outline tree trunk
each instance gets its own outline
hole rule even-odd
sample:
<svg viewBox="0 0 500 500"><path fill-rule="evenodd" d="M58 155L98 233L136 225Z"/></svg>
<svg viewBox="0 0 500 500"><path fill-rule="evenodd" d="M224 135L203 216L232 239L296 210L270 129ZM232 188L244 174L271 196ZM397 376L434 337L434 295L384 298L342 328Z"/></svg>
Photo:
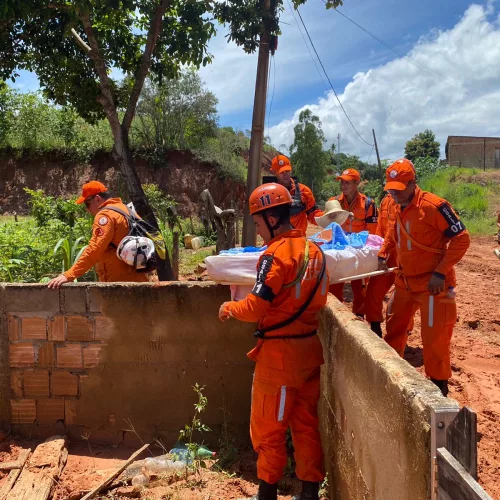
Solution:
<svg viewBox="0 0 500 500"><path fill-rule="evenodd" d="M113 155L126 181L130 197L136 209L138 214L159 231L159 226L152 209L148 202L144 192L134 164L128 141L128 136L120 129L119 134L114 133L119 131L112 130L115 140L113 151ZM160 267L157 269L159 281L174 281L174 275L167 248L165 261L160 260Z"/></svg>

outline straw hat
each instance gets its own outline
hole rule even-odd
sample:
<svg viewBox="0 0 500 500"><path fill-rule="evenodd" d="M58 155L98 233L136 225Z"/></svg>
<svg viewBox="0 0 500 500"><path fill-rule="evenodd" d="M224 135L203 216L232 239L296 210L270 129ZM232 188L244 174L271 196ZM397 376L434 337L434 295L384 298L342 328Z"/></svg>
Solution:
<svg viewBox="0 0 500 500"><path fill-rule="evenodd" d="M326 228L330 223L335 222L341 225L350 217L354 215L350 212L342 209L340 202L337 200L330 200L326 202L325 207L324 215L320 217L315 217L316 222L320 227Z"/></svg>

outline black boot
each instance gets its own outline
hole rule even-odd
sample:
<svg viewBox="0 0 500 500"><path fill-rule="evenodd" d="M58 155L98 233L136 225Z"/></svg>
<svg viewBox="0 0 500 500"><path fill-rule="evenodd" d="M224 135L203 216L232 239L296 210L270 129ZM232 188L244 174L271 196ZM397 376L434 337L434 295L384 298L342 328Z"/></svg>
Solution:
<svg viewBox="0 0 500 500"><path fill-rule="evenodd" d="M319 494L320 482L314 482L302 481L302 490L300 494L293 497L292 500L319 500Z"/></svg>
<svg viewBox="0 0 500 500"><path fill-rule="evenodd" d="M431 380L441 391L444 397L448 397L447 396L449 392L448 384L448 380L438 380L431 378Z"/></svg>
<svg viewBox="0 0 500 500"><path fill-rule="evenodd" d="M381 323L379 322L371 322L371 330L375 333L381 338L382 338L382 334Z"/></svg>
<svg viewBox="0 0 500 500"><path fill-rule="evenodd" d="M270 484L262 480L261 480L259 484L259 488L258 493L254 496L250 498L244 499L237 499L240 500L277 500L277 484Z"/></svg>

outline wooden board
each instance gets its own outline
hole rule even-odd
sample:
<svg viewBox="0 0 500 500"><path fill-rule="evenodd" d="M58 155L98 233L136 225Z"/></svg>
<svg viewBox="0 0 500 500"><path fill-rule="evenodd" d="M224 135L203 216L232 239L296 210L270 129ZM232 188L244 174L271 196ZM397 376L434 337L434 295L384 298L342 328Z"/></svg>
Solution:
<svg viewBox="0 0 500 500"><path fill-rule="evenodd" d="M0 471L9 471L15 469L21 469L24 465L31 451L30 449L24 449L20 452L19 456L16 461L12 461L8 462L0 463Z"/></svg>
<svg viewBox="0 0 500 500"><path fill-rule="evenodd" d="M437 449L438 479L438 500L493 500L458 461L444 448Z"/></svg>
<svg viewBox="0 0 500 500"><path fill-rule="evenodd" d="M8 494L11 490L16 482L32 450L28 449L27 450L23 450L15 463L20 465L20 467L12 469L9 474L6 482L0 490L0 500L5 500Z"/></svg>
<svg viewBox="0 0 500 500"><path fill-rule="evenodd" d="M463 407L448 428L446 432L446 448L450 453L465 469L473 478L477 480L477 414L469 408Z"/></svg>
<svg viewBox="0 0 500 500"><path fill-rule="evenodd" d="M67 458L67 451L65 447L65 438L60 436L53 436L38 446L22 471L20 476L12 489L6 497L6 500L48 500L56 480L60 474Z"/></svg>

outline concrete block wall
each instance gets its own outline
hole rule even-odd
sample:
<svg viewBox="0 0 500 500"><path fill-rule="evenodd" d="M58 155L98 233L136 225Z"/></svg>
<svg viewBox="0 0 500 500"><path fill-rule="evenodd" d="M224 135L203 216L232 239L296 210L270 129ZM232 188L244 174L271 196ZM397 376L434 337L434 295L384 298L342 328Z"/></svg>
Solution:
<svg viewBox="0 0 500 500"><path fill-rule="evenodd" d="M489 169L496 168L500 168L500 165L497 150L500 150L500 138L463 137L450 137L447 146L447 160L450 165L481 169L485 168Z"/></svg>
<svg viewBox="0 0 500 500"><path fill-rule="evenodd" d="M321 312L320 336L324 347L325 363L322 369L322 385L320 405L321 430L330 487L330 500L430 500L431 455L430 408L457 408L457 402L443 397L437 388L397 355L395 351L373 333L366 324L357 318L333 297L329 297L328 308Z"/></svg>
<svg viewBox="0 0 500 500"><path fill-rule="evenodd" d="M66 431L75 440L86 434L91 440L112 443L127 442L135 446L136 436L130 430L131 424L144 440L161 435L173 443L184 424L190 421L196 396L191 388L196 383L206 386L205 393L210 400L203 420L216 430L223 420L220 407L227 409L228 421L244 437L248 436L252 363L245 356L254 343L252 326L235 322L221 323L217 316L219 305L230 298L228 288L209 284L176 283L167 285L90 284L66 285L56 292L40 285L2 285L0 290L0 425L26 436L42 437ZM210 439L218 439L215 432Z"/></svg>

